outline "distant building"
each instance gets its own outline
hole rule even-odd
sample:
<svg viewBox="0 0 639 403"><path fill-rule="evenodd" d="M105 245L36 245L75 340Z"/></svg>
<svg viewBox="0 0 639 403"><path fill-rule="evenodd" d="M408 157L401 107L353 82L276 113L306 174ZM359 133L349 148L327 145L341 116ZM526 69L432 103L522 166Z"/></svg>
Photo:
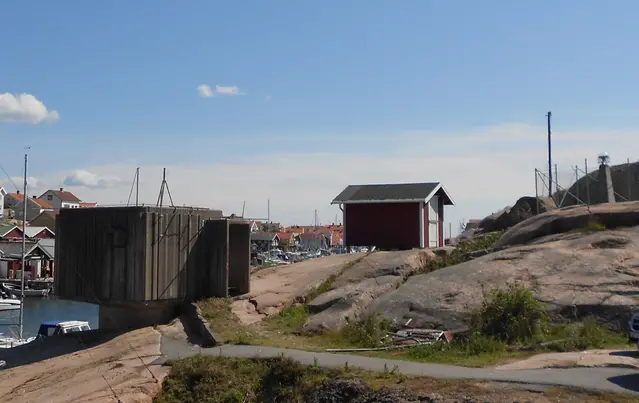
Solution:
<svg viewBox="0 0 639 403"><path fill-rule="evenodd" d="M65 188L59 188L59 190L48 190L39 197L39 199L43 200L50 204L54 209L69 208L81 208L81 200L76 196L72 193L63 189Z"/></svg>
<svg viewBox="0 0 639 403"><path fill-rule="evenodd" d="M330 203L339 205L343 212L344 234L344 246L375 246L381 249L389 249L436 248L444 245L444 206L454 204L450 196L439 182L423 183L349 185Z"/></svg>
<svg viewBox="0 0 639 403"><path fill-rule="evenodd" d="M36 198L36 196L28 198L26 205L26 220L29 221L35 218L40 214L45 211L53 211L52 205L45 201L41 199ZM24 198L23 194L16 193L14 194L10 194L13 200L19 200L18 204L14 204L12 208L14 212L15 218L22 220L23 216L24 206L25 208Z"/></svg>

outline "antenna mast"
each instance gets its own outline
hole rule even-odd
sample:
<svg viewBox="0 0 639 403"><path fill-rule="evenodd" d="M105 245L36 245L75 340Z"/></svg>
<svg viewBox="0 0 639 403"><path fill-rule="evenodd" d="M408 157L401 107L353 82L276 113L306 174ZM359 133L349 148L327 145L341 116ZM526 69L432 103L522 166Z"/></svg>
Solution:
<svg viewBox="0 0 639 403"><path fill-rule="evenodd" d="M548 148L548 166L549 188L549 195L552 199L553 174L552 176L552 162L551 139L551 119L552 113L549 111L546 116L547 118L547 126ZM557 178L554 179L557 180Z"/></svg>
<svg viewBox="0 0 639 403"><path fill-rule="evenodd" d="M166 180L166 168L163 168L163 176L159 194L156 206L159 207L163 207L164 193L166 191L169 198L171 207L174 207L174 205L170 190L168 184Z"/></svg>

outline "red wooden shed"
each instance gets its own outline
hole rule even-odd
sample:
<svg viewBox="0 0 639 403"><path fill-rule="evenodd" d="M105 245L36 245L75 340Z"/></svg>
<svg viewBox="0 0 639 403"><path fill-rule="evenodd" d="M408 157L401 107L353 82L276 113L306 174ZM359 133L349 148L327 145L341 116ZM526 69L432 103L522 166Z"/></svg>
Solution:
<svg viewBox="0 0 639 403"><path fill-rule="evenodd" d="M451 198L439 182L419 183L349 185L330 203L339 205L343 213L344 233L344 246L375 246L382 249L394 249L431 248L444 246L444 205L455 205Z"/></svg>

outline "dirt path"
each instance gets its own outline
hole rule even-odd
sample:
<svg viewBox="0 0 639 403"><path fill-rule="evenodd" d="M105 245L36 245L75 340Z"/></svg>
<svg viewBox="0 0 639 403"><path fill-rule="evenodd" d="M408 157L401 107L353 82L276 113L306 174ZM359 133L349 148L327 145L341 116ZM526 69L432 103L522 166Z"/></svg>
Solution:
<svg viewBox="0 0 639 403"><path fill-rule="evenodd" d="M331 276L339 274L345 266L365 256L365 252L349 254L333 255L292 264L259 270L251 276L251 292L241 299L234 301L232 308L233 312L243 324L250 324L260 321L266 316L277 313L282 306L293 301L297 298L303 296L320 285Z"/></svg>
<svg viewBox="0 0 639 403"><path fill-rule="evenodd" d="M634 350L589 350L591 351L556 353L547 353L536 355L527 359L497 366L495 370L511 370L568 367L610 367L633 368L639 369L639 354Z"/></svg>
<svg viewBox="0 0 639 403"><path fill-rule="evenodd" d="M83 402L117 402L115 395L123 402L151 402L154 395L159 391L162 381L170 368L150 364L160 356L160 334L152 328L143 328L117 337L95 347L0 371L0 399L3 403L16 402L24 403L35 402L60 403ZM28 355L39 356L37 349L49 349L48 354L61 342L53 341L30 346L32 351L22 350ZM57 346L63 350L67 346ZM147 365L148 369L142 364L141 360Z"/></svg>

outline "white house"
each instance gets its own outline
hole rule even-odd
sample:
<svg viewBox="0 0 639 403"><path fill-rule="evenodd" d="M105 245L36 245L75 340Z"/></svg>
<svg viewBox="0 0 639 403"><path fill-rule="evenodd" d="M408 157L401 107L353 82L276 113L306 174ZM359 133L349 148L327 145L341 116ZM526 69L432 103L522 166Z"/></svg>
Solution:
<svg viewBox="0 0 639 403"><path fill-rule="evenodd" d="M54 209L69 208L81 208L81 200L72 193L63 189L65 188L59 188L59 190L48 190L39 197L39 199L43 200L52 205Z"/></svg>

